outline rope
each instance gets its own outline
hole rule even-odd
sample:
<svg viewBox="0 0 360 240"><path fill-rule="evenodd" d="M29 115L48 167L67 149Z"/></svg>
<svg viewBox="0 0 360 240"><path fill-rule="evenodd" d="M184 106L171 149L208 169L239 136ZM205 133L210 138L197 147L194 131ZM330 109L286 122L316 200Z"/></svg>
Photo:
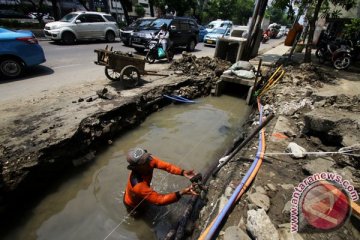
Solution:
<svg viewBox="0 0 360 240"><path fill-rule="evenodd" d="M339 154L351 156L356 156L356 157L360 156L360 154L351 154L350 152L356 151L354 150L340 150L336 152L302 152L303 154L310 155L316 155L320 156L325 155L334 155ZM293 153L279 152L274 152L272 153L264 153L265 156L278 155L293 155Z"/></svg>
<svg viewBox="0 0 360 240"><path fill-rule="evenodd" d="M146 196L146 197L142 199L140 203L136 206L122 219L120 221L114 228L103 240L105 240L113 233L117 230L117 228L121 226L125 221L127 219L133 214L136 210L146 199L149 195ZM191 153L206 139L208 139L207 135L204 134L202 139L195 145L194 145L190 151L187 151L187 152L182 159L187 159L187 156ZM234 103L229 110L229 112L233 112L232 111L236 106L237 108L237 104ZM170 175L165 175L160 182L164 182ZM219 120L213 124L213 126L217 124L217 123L221 121ZM181 163L182 161L178 162Z"/></svg>

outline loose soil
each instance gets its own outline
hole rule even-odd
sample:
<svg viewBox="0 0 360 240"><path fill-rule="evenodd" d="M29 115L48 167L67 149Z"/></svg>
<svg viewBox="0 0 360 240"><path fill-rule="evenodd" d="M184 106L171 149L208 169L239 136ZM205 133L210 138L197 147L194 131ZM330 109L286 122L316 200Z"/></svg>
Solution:
<svg viewBox="0 0 360 240"><path fill-rule="evenodd" d="M30 99L5 103L0 106L1 119L0 162L1 175L0 182L0 203L2 212L6 212L8 205L29 193L38 194L49 184L57 179L64 170L91 163L97 151L114 141L118 135L140 124L148 115L170 103L163 95L181 95L190 99L198 98L210 94L223 71L229 67L231 63L206 57L200 59L185 53L182 59L176 60L168 70L162 70L168 77L144 76L140 86L133 89L126 89L118 82L94 84L61 89L56 92L46 92ZM289 142L295 142L309 152L322 151L330 152L359 143L360 133L359 104L360 74L354 72L338 71L322 66L294 62L284 68L286 72L281 81L261 97L260 101L264 106L264 114L274 113L275 117L266 128L267 152L284 152ZM279 156L266 156L261 168L248 192L234 208L222 230L219 239L223 238L224 232L229 226L237 226L246 231L247 210L259 208L249 200L249 193L261 191L258 187L262 187L271 201L267 213L275 227L290 221L289 212L284 210L285 204L291 199L292 189L289 185L297 186L304 178L310 174L306 164L317 161L318 157L309 156L299 159L294 159L288 155ZM219 200L227 187L233 190L249 168L257 148L257 141L255 138L241 151L218 173L216 178L211 178L209 184L208 200L202 209L192 237L197 237L217 211ZM359 193L360 186L359 158L342 155L335 155L330 158L334 163L331 169L349 179ZM302 239L360 239L358 218L352 217L343 227L331 233L301 234ZM249 117L244 135L249 134L257 125L260 117L254 105L254 112ZM278 122L285 121L283 125Z"/></svg>

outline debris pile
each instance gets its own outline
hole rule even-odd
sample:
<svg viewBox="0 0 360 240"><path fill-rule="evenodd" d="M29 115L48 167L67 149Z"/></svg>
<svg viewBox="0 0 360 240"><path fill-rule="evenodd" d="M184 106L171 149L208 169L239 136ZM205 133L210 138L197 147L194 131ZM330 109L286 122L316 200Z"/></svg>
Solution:
<svg viewBox="0 0 360 240"><path fill-rule="evenodd" d="M359 239L359 232L358 223L351 219L340 228L332 232L316 233L290 233L291 225L291 212L293 205L292 199L295 187L299 187L302 181L313 174L327 172L333 174L337 174L351 183L353 189L359 193L360 187L359 154L360 130L360 122L358 116L360 94L348 90L350 85L344 84L340 78L347 79L342 74L338 79L333 71L310 64L283 67L285 76L260 97L263 108L263 117L273 112L278 118L267 127L267 141L266 157L253 185L244 196L229 216L219 234L219 239L232 234L236 229L236 234L245 233L244 239L314 239L314 237L321 239ZM254 139L238 156L218 173L217 178L209 183L208 203L202 209L197 223L200 229L204 229L213 218L222 211L223 201L227 201L248 170L258 148L258 142ZM250 129L258 125L259 113L254 112L249 116L248 123L243 127ZM231 188L229 195L226 189L229 185ZM268 73L270 77L275 70ZM240 174L231 174L235 172Z"/></svg>
<svg viewBox="0 0 360 240"><path fill-rule="evenodd" d="M205 75L211 73L213 73L218 77L227 69L231 66L231 63L227 61L218 58L214 58L206 57L197 58L193 55L188 53L183 53L181 58L177 60L173 61L173 62L170 67L170 69L178 71L182 71L182 73L192 75Z"/></svg>
<svg viewBox="0 0 360 240"><path fill-rule="evenodd" d="M301 66L295 68L292 66L285 67L286 72L291 72L292 74L287 75L290 79L291 77L292 83L296 86L304 86L309 85L312 87L322 87L324 83L335 83L335 77L330 74L326 73L322 70L313 64L311 63L304 63L300 65Z"/></svg>

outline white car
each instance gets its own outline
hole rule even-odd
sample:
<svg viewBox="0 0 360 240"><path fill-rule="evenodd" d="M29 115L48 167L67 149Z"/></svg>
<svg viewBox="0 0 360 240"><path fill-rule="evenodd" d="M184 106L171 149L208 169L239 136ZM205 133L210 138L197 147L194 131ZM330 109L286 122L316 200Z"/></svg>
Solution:
<svg viewBox="0 0 360 240"><path fill-rule="evenodd" d="M66 44L73 44L79 40L84 40L97 39L104 40L108 42L114 42L116 37L119 37L119 30L116 21L110 14L97 12L88 12L80 11L70 13L64 16L61 20L52 22L46 24L44 29L45 37L52 40L57 41L61 41Z"/></svg>

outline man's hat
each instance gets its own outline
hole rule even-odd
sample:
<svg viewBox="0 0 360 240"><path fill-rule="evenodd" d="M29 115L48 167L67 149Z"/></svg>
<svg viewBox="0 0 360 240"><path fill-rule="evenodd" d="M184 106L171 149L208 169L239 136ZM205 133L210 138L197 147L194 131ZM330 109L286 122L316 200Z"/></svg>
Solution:
<svg viewBox="0 0 360 240"><path fill-rule="evenodd" d="M150 155L146 150L137 147L129 150L127 156L127 160L130 165L140 165L145 163Z"/></svg>

